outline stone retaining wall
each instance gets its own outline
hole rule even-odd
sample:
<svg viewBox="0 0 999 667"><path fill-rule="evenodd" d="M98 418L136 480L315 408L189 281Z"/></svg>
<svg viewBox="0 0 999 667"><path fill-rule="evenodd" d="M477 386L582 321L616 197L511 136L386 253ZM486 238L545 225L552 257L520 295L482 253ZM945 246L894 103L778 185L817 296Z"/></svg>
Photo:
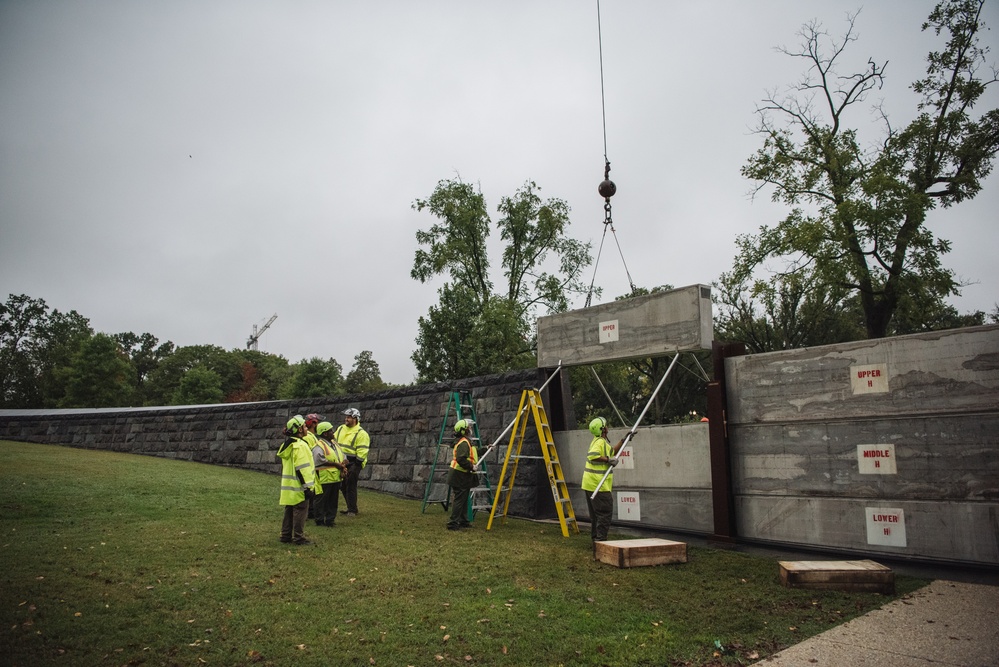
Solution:
<svg viewBox="0 0 999 667"><path fill-rule="evenodd" d="M341 411L350 406L360 410L362 426L370 433L372 443L368 464L362 473L359 486L408 498L423 499L452 390L471 391L482 437L488 444L514 419L523 389L539 387L547 376L541 371L532 369L458 381L453 385L442 383L416 386L363 395L302 400L184 407L71 410L0 410L0 439L42 443L156 456L251 469L278 474L281 467L274 453L282 441L281 431L290 415L317 412L335 424L342 422ZM550 499L537 496L537 479L544 471L525 462L518 472L510 513L522 516L549 516ZM540 453L536 435L524 445ZM491 475L498 478L500 466L490 468Z"/></svg>

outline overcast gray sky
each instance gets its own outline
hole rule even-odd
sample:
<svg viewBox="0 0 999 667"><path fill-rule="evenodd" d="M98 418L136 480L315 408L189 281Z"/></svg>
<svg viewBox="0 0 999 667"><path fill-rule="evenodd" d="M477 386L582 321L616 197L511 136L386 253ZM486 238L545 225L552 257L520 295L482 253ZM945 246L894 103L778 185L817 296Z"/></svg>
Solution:
<svg viewBox="0 0 999 667"><path fill-rule="evenodd" d="M417 318L436 302L437 286L410 279L416 232L435 220L410 208L442 179L456 177L479 184L494 217L496 205L529 179L572 206L572 236L600 243L604 204L595 189L604 176L596 1L579 0L374 0L368 1L0 0L0 295L25 293L63 311L76 309L100 332L148 332L175 343L243 347L253 328L276 312L278 319L261 339L260 349L289 358L335 357L348 371L359 351L371 350L387 382L411 382ZM775 52L776 45L795 46L801 24L817 18L836 36L861 2L797 0L693 2L601 0L608 152L619 193L612 200L617 239L636 285L711 283L732 266L735 236L775 222L788 212L765 197L752 201L739 169L757 147L754 108L767 90L794 82L804 64ZM925 54L943 43L919 29L934 1L867 0L856 23L859 40L846 51L846 65L889 60L886 85L880 93L896 127L911 120L916 99L907 86L925 72ZM931 215L932 229L954 244L945 262L970 284L954 302L961 311L992 310L999 297L996 255L999 176L991 175L978 199ZM609 236L596 276L606 301L629 290L623 265ZM999 56L999 2L989 2L985 12L992 58ZM851 116L877 139L866 108ZM999 106L993 89L981 109Z"/></svg>

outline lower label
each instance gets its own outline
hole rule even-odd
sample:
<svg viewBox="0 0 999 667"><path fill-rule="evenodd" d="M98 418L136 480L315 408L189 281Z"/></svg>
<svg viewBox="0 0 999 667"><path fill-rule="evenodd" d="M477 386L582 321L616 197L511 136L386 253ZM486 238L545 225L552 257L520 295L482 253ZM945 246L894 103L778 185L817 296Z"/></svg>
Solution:
<svg viewBox="0 0 999 667"><path fill-rule="evenodd" d="M904 516L903 509L887 508L865 508L867 533L867 543L873 545L903 547L907 546Z"/></svg>
<svg viewBox="0 0 999 667"><path fill-rule="evenodd" d="M631 521L641 521L641 515L639 492L617 492L617 516L618 520Z"/></svg>

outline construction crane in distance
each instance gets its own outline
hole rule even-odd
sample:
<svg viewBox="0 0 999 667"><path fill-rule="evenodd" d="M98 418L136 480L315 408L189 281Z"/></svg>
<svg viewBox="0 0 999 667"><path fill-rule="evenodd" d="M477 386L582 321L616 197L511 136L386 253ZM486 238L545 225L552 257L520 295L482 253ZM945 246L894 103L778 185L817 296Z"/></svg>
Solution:
<svg viewBox="0 0 999 667"><path fill-rule="evenodd" d="M259 330L256 324L253 325L253 331L246 344L246 349L257 351L258 349L258 344L260 336L268 329L277 318L277 314L273 314Z"/></svg>

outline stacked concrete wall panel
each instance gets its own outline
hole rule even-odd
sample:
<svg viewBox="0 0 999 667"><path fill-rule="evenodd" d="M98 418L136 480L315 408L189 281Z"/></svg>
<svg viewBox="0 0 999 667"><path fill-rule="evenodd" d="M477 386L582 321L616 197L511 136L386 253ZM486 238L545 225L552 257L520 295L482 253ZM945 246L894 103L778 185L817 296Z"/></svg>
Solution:
<svg viewBox="0 0 999 667"><path fill-rule="evenodd" d="M993 564L999 563L999 327L988 326L726 359L729 388L729 420L737 526L739 537L846 551Z"/></svg>
<svg viewBox="0 0 999 667"><path fill-rule="evenodd" d="M620 513L616 502L613 519L640 527L700 533L710 533L712 526L711 490L708 448L707 424L699 423L683 425L659 425L640 428L634 440L629 445L630 453L614 471L613 490L616 500L620 494L637 495L640 520L631 521ZM565 473L575 514L582 520L589 520L585 494L579 487L592 435L587 430L555 433L556 447ZM613 445L627 432L622 428L612 428L609 434Z"/></svg>

